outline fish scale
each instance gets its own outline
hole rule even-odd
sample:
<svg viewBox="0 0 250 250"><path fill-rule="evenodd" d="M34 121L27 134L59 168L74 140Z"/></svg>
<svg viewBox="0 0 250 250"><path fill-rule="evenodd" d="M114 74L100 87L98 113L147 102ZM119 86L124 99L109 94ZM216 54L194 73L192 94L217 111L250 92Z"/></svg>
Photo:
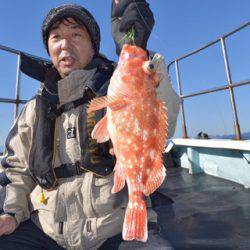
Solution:
<svg viewBox="0 0 250 250"><path fill-rule="evenodd" d="M148 65L147 53L139 47L130 45L124 45L119 60L118 65L111 79L107 96L98 98L91 101L88 112L91 112L103 108L107 108L106 116L97 124L92 132L92 137L99 142L107 141L110 138L112 142L116 159L116 164L114 170L114 185L112 191L114 193L119 192L127 182L129 199L125 215L123 227L123 240L136 240L145 242L148 236L147 229L147 211L145 197L149 195L157 189L162 183L166 175L161 156L164 149L166 138L167 119L162 101L157 99L156 88L158 81L157 74L145 66Z"/></svg>

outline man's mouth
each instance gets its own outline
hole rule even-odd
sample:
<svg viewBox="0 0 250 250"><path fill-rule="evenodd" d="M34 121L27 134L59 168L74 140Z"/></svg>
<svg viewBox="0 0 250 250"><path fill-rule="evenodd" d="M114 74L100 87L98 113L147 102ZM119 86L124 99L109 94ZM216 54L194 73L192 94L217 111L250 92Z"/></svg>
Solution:
<svg viewBox="0 0 250 250"><path fill-rule="evenodd" d="M74 58L70 56L65 56L67 57L62 57L64 58L60 59L60 63L61 61L65 66L69 66L73 64L75 60Z"/></svg>

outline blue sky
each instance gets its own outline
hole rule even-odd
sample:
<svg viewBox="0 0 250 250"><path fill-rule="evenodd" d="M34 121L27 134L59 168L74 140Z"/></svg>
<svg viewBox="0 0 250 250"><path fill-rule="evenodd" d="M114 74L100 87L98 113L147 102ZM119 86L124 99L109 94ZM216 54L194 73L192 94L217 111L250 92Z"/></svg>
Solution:
<svg viewBox="0 0 250 250"><path fill-rule="evenodd" d="M155 15L156 24L148 44L148 49L156 51L164 55L168 62L215 39L250 20L249 16L250 0L211 0L207 1L201 0L177 0L173 1L165 0L148 0ZM117 60L110 29L110 0L85 0L77 1L45 0L14 0L2 0L0 7L0 44L43 57L48 57L42 43L40 29L43 18L51 8L64 3L80 3L92 12L100 25L102 37L101 52L105 54L112 59ZM194 136L201 130L211 135L224 134L230 134L234 132L233 128L232 115L228 91L197 97L185 101L185 109L187 121L188 136ZM180 64L181 74L183 85L183 93L187 93L226 84L226 79L220 46L216 45L205 52L184 61ZM233 81L250 79L250 26L230 39L227 44ZM16 66L16 57L0 51L0 84L1 88L0 97L14 97ZM236 102L239 113L239 118L242 132L250 131L250 120L247 108L250 97L250 85L235 90ZM13 105L0 104L0 145L2 145L13 120ZM22 74L21 99L31 99L40 84ZM174 87L177 89L173 68L170 72ZM178 138L181 134L179 121L176 133Z"/></svg>

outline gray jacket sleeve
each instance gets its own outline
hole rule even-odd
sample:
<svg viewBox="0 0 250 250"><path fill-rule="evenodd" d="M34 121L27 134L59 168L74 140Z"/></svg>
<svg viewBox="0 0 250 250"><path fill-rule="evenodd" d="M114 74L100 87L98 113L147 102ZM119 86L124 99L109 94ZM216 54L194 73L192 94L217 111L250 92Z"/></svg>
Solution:
<svg viewBox="0 0 250 250"><path fill-rule="evenodd" d="M29 216L28 201L29 195L35 186L35 183L32 178L29 172L28 167L28 159L32 141L33 128L35 119L35 113L34 108L35 104L35 100L31 100L24 108L15 122L6 140L6 146L4 156L1 163L3 168L5 169L5 172L10 181L6 188L6 195L3 207L4 212L14 214L18 224L22 221L26 220Z"/></svg>

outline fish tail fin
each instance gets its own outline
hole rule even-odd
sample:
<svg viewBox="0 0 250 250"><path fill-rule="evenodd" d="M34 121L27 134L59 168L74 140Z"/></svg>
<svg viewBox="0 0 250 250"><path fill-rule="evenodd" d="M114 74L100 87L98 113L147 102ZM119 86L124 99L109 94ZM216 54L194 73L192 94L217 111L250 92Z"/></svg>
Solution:
<svg viewBox="0 0 250 250"><path fill-rule="evenodd" d="M129 201L126 211L125 216L122 235L124 240L136 240L144 242L146 242L148 237L147 222L147 209L145 201L141 200L139 201L134 201L136 202Z"/></svg>
<svg viewBox="0 0 250 250"><path fill-rule="evenodd" d="M116 164L114 170L115 168L114 179L114 185L111 192L114 193L116 193L123 189L123 188L125 185L125 177L124 170L123 170L121 165L119 164L119 160L117 160Z"/></svg>
<svg viewBox="0 0 250 250"><path fill-rule="evenodd" d="M155 158L153 164L152 169L148 178L145 185L144 194L147 196L154 192L162 183L164 181L166 174L166 170L164 166L162 161L161 154L157 154Z"/></svg>

